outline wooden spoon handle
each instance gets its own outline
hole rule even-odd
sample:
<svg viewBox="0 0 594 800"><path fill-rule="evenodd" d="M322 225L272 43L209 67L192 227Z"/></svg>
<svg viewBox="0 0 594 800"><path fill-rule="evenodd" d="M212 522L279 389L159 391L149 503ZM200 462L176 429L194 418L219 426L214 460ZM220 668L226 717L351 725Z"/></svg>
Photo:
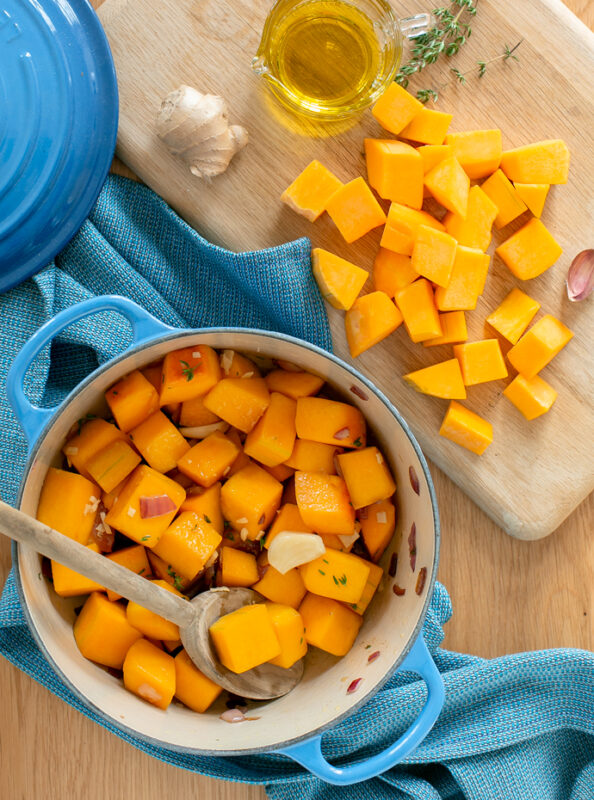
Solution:
<svg viewBox="0 0 594 800"><path fill-rule="evenodd" d="M13 540L32 547L38 552L93 580L103 586L171 621L182 627L189 625L194 617L193 609L189 602L141 577L130 570L99 554L4 503L0 500L0 532Z"/></svg>

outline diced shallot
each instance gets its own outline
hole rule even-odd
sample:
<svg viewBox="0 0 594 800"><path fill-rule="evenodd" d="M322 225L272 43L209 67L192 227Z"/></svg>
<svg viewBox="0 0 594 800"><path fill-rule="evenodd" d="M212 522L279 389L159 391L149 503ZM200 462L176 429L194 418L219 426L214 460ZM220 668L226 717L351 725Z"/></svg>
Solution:
<svg viewBox="0 0 594 800"><path fill-rule="evenodd" d="M220 717L223 721L230 723L236 723L244 721L246 718L242 711L236 708L231 708L233 709L228 709L221 714Z"/></svg>
<svg viewBox="0 0 594 800"><path fill-rule="evenodd" d="M192 427L180 427L179 430L182 435L187 438L202 439L217 431L225 432L229 429L229 424L223 421L218 422L207 425Z"/></svg>
<svg viewBox="0 0 594 800"><path fill-rule="evenodd" d="M376 512L376 521L380 524L386 524L387 522L387 513L384 511L379 511L381 512Z"/></svg>
<svg viewBox="0 0 594 800"><path fill-rule="evenodd" d="M375 661L380 655L380 651L378 650L371 653L368 657L368 663L371 663Z"/></svg>
<svg viewBox="0 0 594 800"><path fill-rule="evenodd" d="M358 678L354 680L353 680L349 685L346 692L347 694L351 694L357 691L363 679L362 678Z"/></svg>
<svg viewBox="0 0 594 800"><path fill-rule="evenodd" d="M344 547L347 548L351 547L354 543L359 537L359 532L356 531L352 534L348 535L338 534L338 537Z"/></svg>
<svg viewBox="0 0 594 800"><path fill-rule="evenodd" d="M342 440L346 439L350 437L350 430L348 427L344 427L340 429L333 435L334 439L338 440Z"/></svg>
<svg viewBox="0 0 594 800"><path fill-rule="evenodd" d="M164 494L162 495L144 497L140 497L139 504L141 519L147 519L162 516L176 510L178 508L168 495Z"/></svg>

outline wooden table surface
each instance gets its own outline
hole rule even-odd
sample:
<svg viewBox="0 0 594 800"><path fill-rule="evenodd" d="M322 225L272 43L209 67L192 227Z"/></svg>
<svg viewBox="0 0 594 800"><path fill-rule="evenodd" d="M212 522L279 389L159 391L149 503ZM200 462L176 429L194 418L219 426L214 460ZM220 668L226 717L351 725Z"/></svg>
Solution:
<svg viewBox="0 0 594 800"><path fill-rule="evenodd" d="M494 525L442 472L432 466L442 522L442 546L438 578L447 586L455 611L446 628L444 647L488 657L526 650L561 647L594 648L594 549L592 539L594 527L594 495L584 502L551 537L535 542L521 542L510 538ZM222 782L196 776L155 761L83 717L0 658L0 696L3 708L0 724L0 799L5 800L35 800L82 796L89 800L161 800L165 797L207 797L211 800L261 800L266 796L262 788ZM594 28L594 6L590 0L566 0L566 4L589 26ZM10 569L10 545L4 538L0 542L0 586Z"/></svg>

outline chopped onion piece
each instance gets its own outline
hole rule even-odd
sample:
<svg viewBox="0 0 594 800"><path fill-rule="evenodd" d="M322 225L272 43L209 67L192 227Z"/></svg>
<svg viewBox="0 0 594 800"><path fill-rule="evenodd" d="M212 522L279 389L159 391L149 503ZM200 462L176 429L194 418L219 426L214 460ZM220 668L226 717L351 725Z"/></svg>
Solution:
<svg viewBox="0 0 594 800"><path fill-rule="evenodd" d="M207 425L192 427L180 427L179 430L182 435L187 438L202 439L217 431L227 432L229 424L223 421L218 422Z"/></svg>
<svg viewBox="0 0 594 800"><path fill-rule="evenodd" d="M419 572L416 584L415 590L417 595L421 595L425 585L427 573L427 568L423 566Z"/></svg>
<svg viewBox="0 0 594 800"><path fill-rule="evenodd" d="M220 359L220 364L221 368L225 375L228 375L232 364L233 360L235 354L233 350L227 349L222 352Z"/></svg>
<svg viewBox="0 0 594 800"><path fill-rule="evenodd" d="M347 694L351 694L357 691L357 690L362 682L363 678L357 678L350 683L347 689Z"/></svg>
<svg viewBox="0 0 594 800"><path fill-rule="evenodd" d="M139 502L140 512L140 517L143 519L153 518L165 515L177 509L177 507L171 498L167 494L140 498Z"/></svg>
<svg viewBox="0 0 594 800"><path fill-rule="evenodd" d="M380 511L382 512L376 512L376 519L378 523L382 524L386 524L387 522L387 515L385 511Z"/></svg>
<svg viewBox="0 0 594 800"><path fill-rule="evenodd" d="M247 372L240 377L244 378L250 378L254 376L254 372L252 371L248 371L250 372Z"/></svg>
<svg viewBox="0 0 594 800"><path fill-rule="evenodd" d="M383 458L380 452L377 452L376 455L376 459L379 465L383 464Z"/></svg>
<svg viewBox="0 0 594 800"><path fill-rule="evenodd" d="M78 452L78 447L72 446L66 446L64 450L65 455L69 456L72 455L76 455Z"/></svg>
<svg viewBox="0 0 594 800"><path fill-rule="evenodd" d="M127 511L127 515L132 518L133 517L135 516L136 512L136 510L131 506L130 506Z"/></svg>
<svg viewBox="0 0 594 800"><path fill-rule="evenodd" d="M196 359L200 359L201 358L201 354L199 351L196 351L192 352L192 357Z"/></svg>
<svg viewBox="0 0 594 800"><path fill-rule="evenodd" d="M359 537L359 534L356 530L354 533L349 535L345 535L339 534L338 537L342 544L345 548L349 548Z"/></svg>
<svg viewBox="0 0 594 800"><path fill-rule="evenodd" d="M398 554L394 551L391 556L390 563L388 569L388 573L392 578L396 575L398 563Z"/></svg>
<svg viewBox="0 0 594 800"><path fill-rule="evenodd" d="M322 538L316 534L287 531L282 531L277 534L273 540L268 551L268 563L283 575L291 569L314 560L324 554L326 549Z"/></svg>
<svg viewBox="0 0 594 800"><path fill-rule="evenodd" d="M225 710L220 716L220 720L221 719L226 722L231 723L236 723L244 721L246 718L242 711L236 708Z"/></svg>
<svg viewBox="0 0 594 800"><path fill-rule="evenodd" d="M340 429L333 435L333 438L338 440L342 440L346 439L350 437L350 430L348 427L344 427Z"/></svg>
<svg viewBox="0 0 594 800"><path fill-rule="evenodd" d="M401 587L397 584L395 583L393 586L393 591L395 595L400 596L404 596L406 589Z"/></svg>
<svg viewBox="0 0 594 800"><path fill-rule="evenodd" d="M368 656L368 663L371 663L377 659L380 655L380 651L378 649Z"/></svg>
<svg viewBox="0 0 594 800"><path fill-rule="evenodd" d="M243 525L248 523L249 522L248 518L244 517L243 517L236 520L236 524L238 524Z"/></svg>
<svg viewBox="0 0 594 800"><path fill-rule="evenodd" d="M413 521L408 539L410 562L411 569L414 573L415 570L417 552L416 539L416 525Z"/></svg>
<svg viewBox="0 0 594 800"><path fill-rule="evenodd" d="M414 492L418 495L420 494L420 489L418 477L415 470L412 464L409 468L409 479Z"/></svg>
<svg viewBox="0 0 594 800"><path fill-rule="evenodd" d="M361 389L354 385L350 386L350 391L361 399L365 401L369 399L367 394L361 390Z"/></svg>

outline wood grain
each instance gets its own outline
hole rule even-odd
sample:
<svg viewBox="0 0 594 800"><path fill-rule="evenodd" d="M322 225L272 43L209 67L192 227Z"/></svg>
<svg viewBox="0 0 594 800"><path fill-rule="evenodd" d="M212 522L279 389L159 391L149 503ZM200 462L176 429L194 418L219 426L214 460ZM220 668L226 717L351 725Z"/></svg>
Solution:
<svg viewBox="0 0 594 800"><path fill-rule="evenodd" d="M594 407L588 400L594 379L589 340L594 318L594 307L577 307L565 298L564 279L572 257L584 248L594 214L591 187L594 182L594 161L591 150L591 121L594 117L594 37L558 0L524 0L507 13L507 5L493 0L483 0L471 40L460 55L460 64L468 64L522 38L520 64L497 62L481 80L471 75L465 88L450 82L440 97L439 108L455 110L453 130L500 126L506 147L544 138L565 138L573 156L570 184L552 188L543 218L565 250L555 267L531 282L527 291L542 304L542 312L560 317L576 334L570 345L542 374L561 392L551 412L529 425L502 394L506 382L498 381L471 388L468 401L471 408L493 422L494 442L481 458L436 435L448 403L419 395L402 381L402 374L452 356L450 346L432 352L412 343L403 327L356 360L355 366L371 377L405 416L427 455L459 485L507 532L521 539L536 539L550 534L594 487L594 471L590 444L594 437ZM121 106L117 155L208 239L234 250L258 249L304 235L315 243L366 267L371 267L382 230L376 230L349 247L326 214L313 225L277 201L282 191L312 158L318 158L345 181L365 172L361 151L365 135L383 135L369 111L353 123L325 127L335 134L319 138L320 128L284 113L249 68L250 56L256 51L269 0L226 0L222 3L176 0L169 13L163 0L106 0L99 10L109 38L119 76ZM230 100L231 120L247 127L251 141L225 173L209 184L196 179L155 135L155 115L163 96L183 82L220 94ZM492 336L483 320L517 282L499 259L495 257L487 285L475 313L468 314L471 340ZM328 308L336 352L350 362L344 334L344 313ZM491 250L528 219L528 214L495 235ZM580 418L582 435L577 438L566 420ZM438 63L436 81L448 80ZM403 12L414 11L414 3L402 3Z"/></svg>
<svg viewBox="0 0 594 800"><path fill-rule="evenodd" d="M442 471L432 466L442 520L443 535L439 577L448 588L454 605L454 615L446 627L445 647L489 657L522 650L569 646L594 650L593 612L594 558L591 545L594 522L594 496L578 506L551 538L527 544L507 537ZM212 800L265 800L263 788L210 780L157 762L85 719L4 660L0 658L0 695L4 701L0 728L0 797L7 800L40 800L44 798L85 796L85 800L161 800L165 797L203 797ZM588 0L568 0L567 5L588 24L594 27L594 8ZM10 545L4 538L0 542L0 583L10 569Z"/></svg>

